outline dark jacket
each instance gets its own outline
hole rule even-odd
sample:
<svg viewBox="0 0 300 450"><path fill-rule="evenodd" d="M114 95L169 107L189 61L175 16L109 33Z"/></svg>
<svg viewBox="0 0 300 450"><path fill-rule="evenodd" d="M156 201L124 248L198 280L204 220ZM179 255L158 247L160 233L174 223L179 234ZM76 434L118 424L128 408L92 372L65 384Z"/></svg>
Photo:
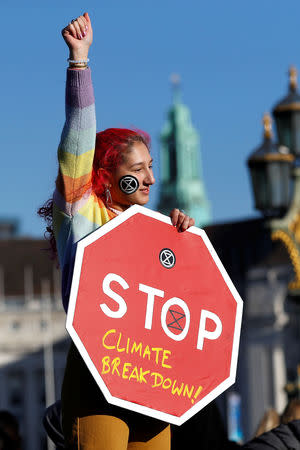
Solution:
<svg viewBox="0 0 300 450"><path fill-rule="evenodd" d="M236 450L242 448L233 442L227 440L227 435L219 410L215 401L213 401L182 425L181 426L171 425L171 431L172 439L171 450L187 450L191 449L208 450Z"/></svg>
<svg viewBox="0 0 300 450"><path fill-rule="evenodd" d="M43 424L46 432L49 437L55 444L57 450L66 448L64 442L64 438L62 430L61 419L61 402L60 400L48 407L45 412L43 419Z"/></svg>
<svg viewBox="0 0 300 450"><path fill-rule="evenodd" d="M277 427L270 431L265 433L258 437L250 441L243 446L242 447L243 450L285 450L300 450L300 420L295 420L287 424L283 424Z"/></svg>

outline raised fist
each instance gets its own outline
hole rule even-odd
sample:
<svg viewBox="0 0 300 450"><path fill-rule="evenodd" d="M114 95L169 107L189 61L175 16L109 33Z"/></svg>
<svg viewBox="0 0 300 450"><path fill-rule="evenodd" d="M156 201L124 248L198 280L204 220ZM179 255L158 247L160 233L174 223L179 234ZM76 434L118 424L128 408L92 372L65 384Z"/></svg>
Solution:
<svg viewBox="0 0 300 450"><path fill-rule="evenodd" d="M88 55L89 47L91 46L93 38L93 34L91 22L88 13L84 13L84 14L71 21L62 31L62 35L65 41L69 48L70 52L70 59L86 59Z"/></svg>

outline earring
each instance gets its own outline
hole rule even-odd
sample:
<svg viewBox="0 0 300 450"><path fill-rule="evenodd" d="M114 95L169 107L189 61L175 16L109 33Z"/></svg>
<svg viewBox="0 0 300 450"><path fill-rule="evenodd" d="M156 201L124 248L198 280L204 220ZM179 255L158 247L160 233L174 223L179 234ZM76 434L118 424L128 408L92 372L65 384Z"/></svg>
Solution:
<svg viewBox="0 0 300 450"><path fill-rule="evenodd" d="M109 187L106 184L105 189L105 200L107 205L112 204L112 199Z"/></svg>

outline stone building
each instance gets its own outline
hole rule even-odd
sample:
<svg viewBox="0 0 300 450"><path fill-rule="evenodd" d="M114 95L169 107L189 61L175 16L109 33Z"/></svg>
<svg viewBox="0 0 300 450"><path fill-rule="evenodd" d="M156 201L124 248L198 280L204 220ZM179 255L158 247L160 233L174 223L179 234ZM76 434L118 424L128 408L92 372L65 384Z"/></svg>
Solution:
<svg viewBox="0 0 300 450"><path fill-rule="evenodd" d="M45 240L26 239L5 233L5 239L0 239L0 410L8 410L15 414L20 424L24 450L40 450L53 447L47 447L47 441L42 424L42 419L46 406L59 398L69 340L65 328L65 314L63 310L60 295L60 286L59 273L55 263L50 258L46 250L47 244Z"/></svg>
<svg viewBox="0 0 300 450"><path fill-rule="evenodd" d="M286 250L280 242L273 242L264 219L255 219L209 226L205 230L228 273L244 302L244 307L236 384L230 390L240 394L242 406L242 426L244 437L247 441L253 436L260 420L267 409L273 407L282 413L287 401L287 397L284 389L288 379L295 376L297 360L296 356L299 339L299 310L295 316L297 306L287 302L287 285L293 274L293 270ZM218 400L225 419L226 418L228 391Z"/></svg>

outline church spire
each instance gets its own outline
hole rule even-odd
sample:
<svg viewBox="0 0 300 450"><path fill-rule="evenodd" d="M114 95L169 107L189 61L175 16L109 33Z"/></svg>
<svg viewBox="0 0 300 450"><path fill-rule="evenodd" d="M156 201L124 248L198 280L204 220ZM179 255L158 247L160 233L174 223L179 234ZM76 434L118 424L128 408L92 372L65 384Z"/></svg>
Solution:
<svg viewBox="0 0 300 450"><path fill-rule="evenodd" d="M170 81L172 86L173 100L173 104L175 105L181 103L181 79L179 74L173 73L170 77Z"/></svg>
<svg viewBox="0 0 300 450"><path fill-rule="evenodd" d="M174 73L171 77L173 95L173 104L168 113L167 120L161 132L161 181L160 198L158 208L162 213L168 214L173 207L178 207L194 218L197 226L202 226L210 223L211 219L210 205L207 199L204 184L200 159L199 136L192 124L189 110L181 101L180 77Z"/></svg>

